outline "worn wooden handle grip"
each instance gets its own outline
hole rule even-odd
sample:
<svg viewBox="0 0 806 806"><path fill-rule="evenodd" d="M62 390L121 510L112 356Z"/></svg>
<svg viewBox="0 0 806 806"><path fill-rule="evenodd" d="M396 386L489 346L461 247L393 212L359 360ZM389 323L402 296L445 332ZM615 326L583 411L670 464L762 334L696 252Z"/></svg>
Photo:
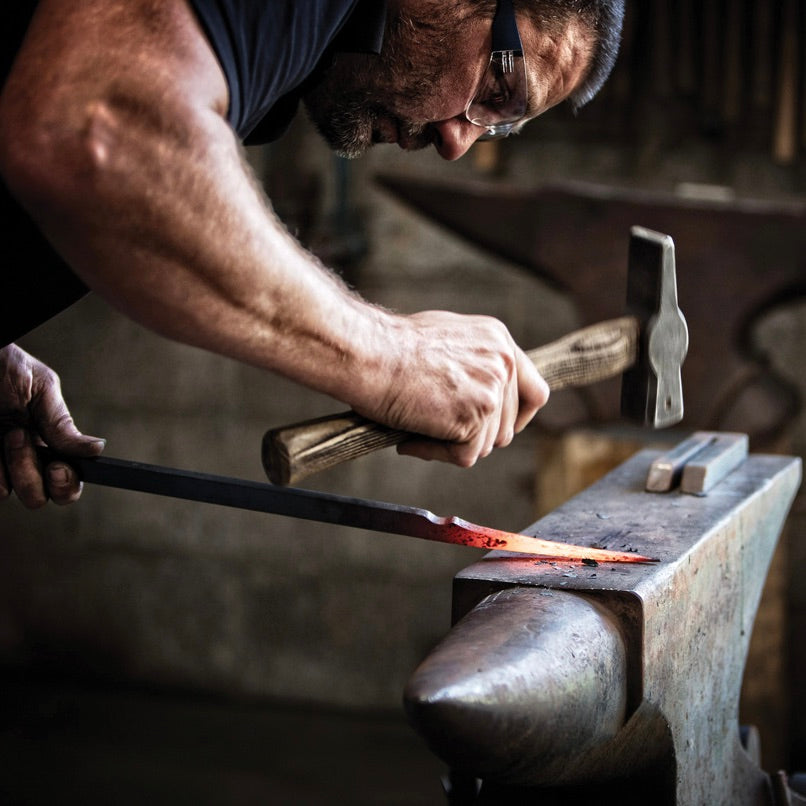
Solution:
<svg viewBox="0 0 806 806"><path fill-rule="evenodd" d="M349 411L270 430L264 436L262 450L263 465L271 482L280 485L293 484L308 476L341 463L402 442L415 436L370 421L353 412ZM583 386L620 374L636 361L639 325L634 317L623 317L597 324L574 332L556 341L526 353L553 391L572 386Z"/></svg>

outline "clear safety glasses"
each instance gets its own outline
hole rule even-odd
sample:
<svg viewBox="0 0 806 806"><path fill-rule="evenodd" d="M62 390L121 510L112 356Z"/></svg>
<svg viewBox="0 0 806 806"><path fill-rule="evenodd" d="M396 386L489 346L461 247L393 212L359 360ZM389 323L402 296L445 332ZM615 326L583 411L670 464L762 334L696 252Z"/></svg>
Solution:
<svg viewBox="0 0 806 806"><path fill-rule="evenodd" d="M517 124L526 117L527 103L527 77L521 41L517 26L512 0L498 0L496 11L492 25L492 44L490 62L475 93L466 107L465 116L470 122L487 130L480 140L497 139L509 135Z"/></svg>

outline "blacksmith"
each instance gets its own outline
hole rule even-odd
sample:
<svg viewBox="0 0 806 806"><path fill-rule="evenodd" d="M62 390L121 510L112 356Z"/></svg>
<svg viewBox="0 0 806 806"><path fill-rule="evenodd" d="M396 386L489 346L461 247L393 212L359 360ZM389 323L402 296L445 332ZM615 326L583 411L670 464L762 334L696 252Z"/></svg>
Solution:
<svg viewBox="0 0 806 806"><path fill-rule="evenodd" d="M499 320L435 310L402 316L366 303L301 247L276 218L245 162L241 145L279 138L301 104L334 151L353 158L380 142L412 150L433 146L444 159L458 159L481 137L505 137L562 100L580 107L596 93L613 67L622 23L622 0L124 0L5 0L1 13L4 81L0 98L0 198L5 255L0 312L0 498L13 492L29 507L74 501L81 492L75 473L62 461L40 470L32 446L40 440L67 454L96 456L104 440L81 434L71 420L55 373L12 342L92 289L127 316L163 335L265 369L326 393L373 420L435 439L406 443L405 453L470 466L521 431L548 399L547 386Z"/></svg>

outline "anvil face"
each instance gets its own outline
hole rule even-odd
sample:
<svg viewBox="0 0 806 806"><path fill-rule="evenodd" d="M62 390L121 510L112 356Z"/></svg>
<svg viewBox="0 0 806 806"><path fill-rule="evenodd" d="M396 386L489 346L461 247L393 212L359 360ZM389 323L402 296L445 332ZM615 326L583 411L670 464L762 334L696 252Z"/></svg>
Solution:
<svg viewBox="0 0 806 806"><path fill-rule="evenodd" d="M525 531L542 537L561 535L572 542L649 553L660 558L659 565L583 567L492 553L455 577L453 630L413 675L406 692L406 705L413 723L437 753L455 769L501 784L534 787L569 786L624 777L655 776L663 790L652 803L689 804L701 803L768 804L769 779L741 748L738 719L739 692L756 610L778 536L800 482L799 458L753 455L704 496L645 492L647 472L658 452L644 451Z"/></svg>
<svg viewBox="0 0 806 806"><path fill-rule="evenodd" d="M573 298L584 325L621 315L625 305L628 233L634 224L671 235L675 243L679 303L688 323L690 348L683 370L686 415L681 426L747 432L754 444L779 432L795 412L793 390L785 380L754 359L749 348L751 323L770 307L806 293L806 203L788 203L683 201L675 196L613 189L575 182L533 189L481 182L442 184L431 181L384 176L378 181L415 209L477 245L522 266ZM618 385L614 382L585 390L590 423L618 419ZM561 419L572 407L548 408L540 418L557 417L552 427L563 428L578 424Z"/></svg>

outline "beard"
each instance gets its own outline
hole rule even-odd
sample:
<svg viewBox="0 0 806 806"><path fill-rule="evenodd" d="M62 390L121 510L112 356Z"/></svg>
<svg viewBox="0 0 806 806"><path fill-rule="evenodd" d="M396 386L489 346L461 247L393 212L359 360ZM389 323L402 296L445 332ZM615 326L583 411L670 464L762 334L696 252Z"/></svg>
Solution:
<svg viewBox="0 0 806 806"><path fill-rule="evenodd" d="M364 92L341 92L336 100L331 92L324 89L329 82L325 82L305 98L304 102L310 119L319 133L338 156L351 159L361 156L377 141L376 129L379 122L389 115L385 107L374 101ZM324 90L319 94L318 89Z"/></svg>
<svg viewBox="0 0 806 806"><path fill-rule="evenodd" d="M389 105L375 101L364 93L342 93L335 102L331 93L327 93L320 102L315 95L306 97L305 102L309 117L319 133L338 156L350 159L359 157L375 144L384 141L380 133L381 121L388 127L390 118L397 129L396 138L397 142L406 144L407 150L417 150L427 147L434 139L426 124L402 119L390 111Z"/></svg>
<svg viewBox="0 0 806 806"><path fill-rule="evenodd" d="M457 15L452 3L434 2L434 10L415 15L389 11L382 52L379 56L364 54L338 54L333 63L303 98L310 120L329 145L341 157L354 158L363 154L376 143L388 140L390 127L395 128L394 139L408 150L424 149L434 140L434 134L427 120L418 120L417 115L433 98L436 86L451 64L450 34L457 29Z"/></svg>

